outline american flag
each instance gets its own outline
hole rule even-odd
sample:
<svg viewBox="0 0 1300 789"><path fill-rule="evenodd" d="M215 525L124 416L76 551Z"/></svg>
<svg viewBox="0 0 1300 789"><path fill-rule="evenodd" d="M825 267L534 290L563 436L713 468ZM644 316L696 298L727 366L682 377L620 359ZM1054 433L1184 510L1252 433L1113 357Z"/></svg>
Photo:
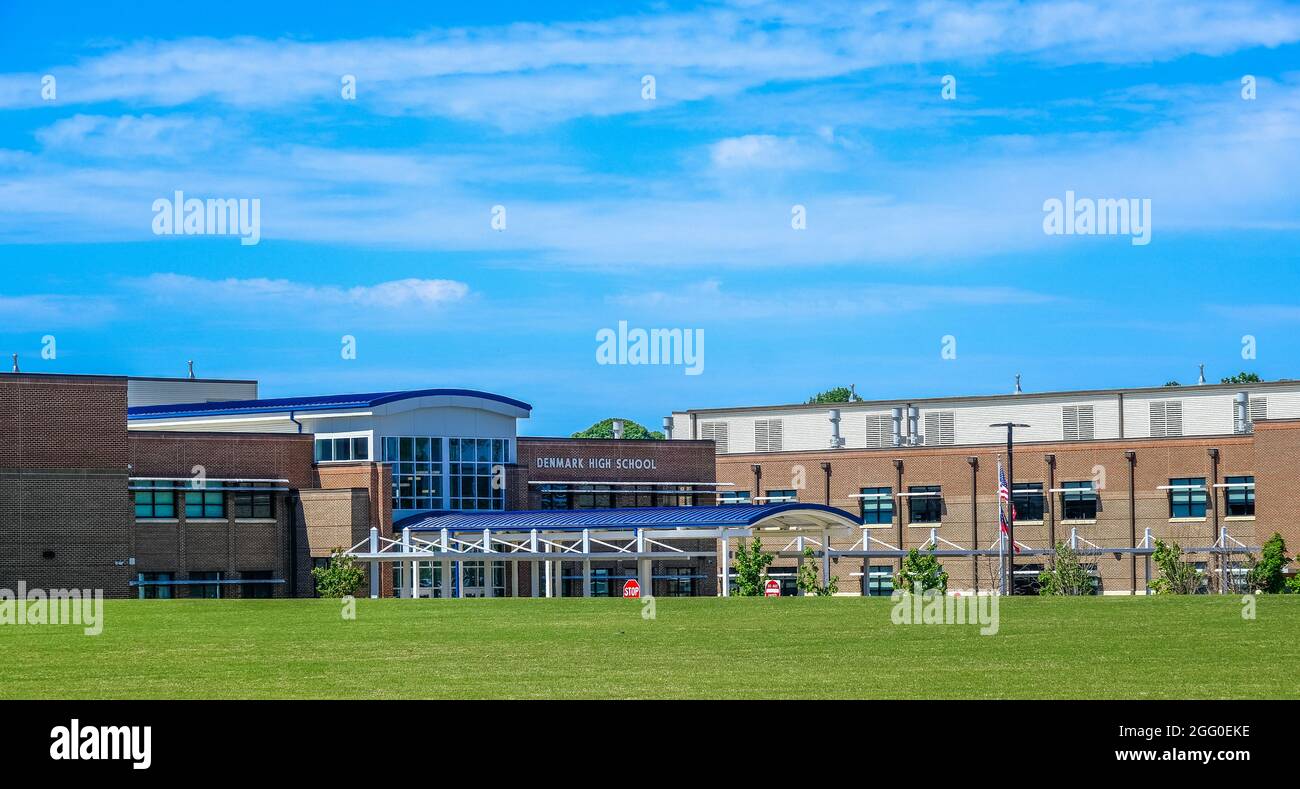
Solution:
<svg viewBox="0 0 1300 789"><path fill-rule="evenodd" d="M1005 509L1004 509L1001 502L1006 502L1014 516L1014 505L1011 501L1010 491L1000 458L998 459L998 472L999 486L998 490L999 506L999 517L1001 533L1009 539L1010 537ZM1019 553L1019 548L1013 541L1011 544L1016 553Z"/></svg>

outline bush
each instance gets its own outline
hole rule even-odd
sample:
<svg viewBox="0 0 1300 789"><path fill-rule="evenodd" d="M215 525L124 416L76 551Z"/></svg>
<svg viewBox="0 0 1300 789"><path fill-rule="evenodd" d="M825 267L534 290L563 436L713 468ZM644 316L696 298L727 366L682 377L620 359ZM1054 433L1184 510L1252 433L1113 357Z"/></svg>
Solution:
<svg viewBox="0 0 1300 789"><path fill-rule="evenodd" d="M1158 539L1152 556L1161 576L1150 583L1150 588L1158 594L1193 594L1199 589L1200 579L1193 564L1182 560L1182 547L1177 543L1167 544Z"/></svg>
<svg viewBox="0 0 1300 789"><path fill-rule="evenodd" d="M824 596L832 596L838 592L838 576L831 576L825 586L818 584L818 571L814 551L810 548L804 548L803 558L797 572L796 585L805 595Z"/></svg>
<svg viewBox="0 0 1300 789"><path fill-rule="evenodd" d="M743 542L734 553L734 563L736 574L736 582L734 592L737 596L760 596L764 594L764 585L767 579L766 569L774 560L774 555L762 552L761 539L754 536L752 545L747 549Z"/></svg>
<svg viewBox="0 0 1300 789"><path fill-rule="evenodd" d="M313 568L312 573L316 583L317 595L326 598L339 598L354 595L366 581L364 570L356 564L353 556L344 554L341 548L337 548L332 552L329 565L325 567Z"/></svg>
<svg viewBox="0 0 1300 789"><path fill-rule="evenodd" d="M1248 575L1248 583L1250 590L1268 593L1282 593L1288 588L1284 572L1290 560L1286 554L1286 545L1280 534L1276 533L1262 546L1261 556Z"/></svg>
<svg viewBox="0 0 1300 789"><path fill-rule="evenodd" d="M918 549L912 548L904 559L899 573L894 576L894 588L911 594L919 584L922 592L934 589L945 595L949 576L943 569L936 557L930 554L922 554Z"/></svg>
<svg viewBox="0 0 1300 789"><path fill-rule="evenodd" d="M1063 541L1056 546L1056 553L1047 569L1040 573L1038 578L1040 595L1087 595L1096 593L1096 580L1090 573L1087 567L1080 563L1078 555Z"/></svg>

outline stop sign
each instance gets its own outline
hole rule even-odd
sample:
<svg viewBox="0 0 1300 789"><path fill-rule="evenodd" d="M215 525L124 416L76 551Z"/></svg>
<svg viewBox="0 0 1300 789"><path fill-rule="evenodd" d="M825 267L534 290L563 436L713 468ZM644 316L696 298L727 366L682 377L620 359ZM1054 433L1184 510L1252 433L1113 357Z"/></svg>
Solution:
<svg viewBox="0 0 1300 789"><path fill-rule="evenodd" d="M636 579L628 579L623 586L623 598L630 599L640 598L641 592L641 587L639 583Z"/></svg>
<svg viewBox="0 0 1300 789"><path fill-rule="evenodd" d="M764 595L767 597L778 597L781 595L779 582L774 579L769 579L765 584L765 588Z"/></svg>

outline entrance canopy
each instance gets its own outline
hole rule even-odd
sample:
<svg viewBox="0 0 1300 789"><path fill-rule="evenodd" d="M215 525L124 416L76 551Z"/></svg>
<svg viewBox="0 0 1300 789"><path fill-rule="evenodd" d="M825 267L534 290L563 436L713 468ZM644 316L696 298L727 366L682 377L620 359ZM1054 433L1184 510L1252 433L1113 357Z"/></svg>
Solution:
<svg viewBox="0 0 1300 789"><path fill-rule="evenodd" d="M819 504L803 503L776 503L778 504L624 508L572 510L475 511L437 511L408 517L395 523L395 530L425 531L478 532L488 529L495 533L557 532L590 530L613 531L620 530L727 529L732 536L742 536L737 530L762 531L855 531L861 527L860 520L847 511Z"/></svg>

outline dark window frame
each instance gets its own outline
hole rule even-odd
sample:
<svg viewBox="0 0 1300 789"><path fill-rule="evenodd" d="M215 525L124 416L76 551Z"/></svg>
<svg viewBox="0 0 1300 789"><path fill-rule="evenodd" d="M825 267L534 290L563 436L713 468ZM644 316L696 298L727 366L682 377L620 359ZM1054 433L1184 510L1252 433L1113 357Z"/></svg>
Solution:
<svg viewBox="0 0 1300 789"><path fill-rule="evenodd" d="M1171 478L1169 482L1170 488L1168 495L1170 519L1193 518L1198 518L1202 519L1206 517L1208 502L1207 492L1204 488L1206 481L1205 477L1191 478ZM1199 485L1203 488L1199 490L1189 489L1176 489L1176 485Z"/></svg>
<svg viewBox="0 0 1300 789"><path fill-rule="evenodd" d="M1099 501L1096 491L1092 489L1092 481L1066 481L1062 483L1062 488L1079 488L1080 492L1076 493L1064 491L1060 494L1062 521L1091 521L1096 520L1099 509Z"/></svg>
<svg viewBox="0 0 1300 789"><path fill-rule="evenodd" d="M938 493L938 496L908 496L908 524L920 524L941 523L943 515L943 501L941 485L914 485L908 487L908 493Z"/></svg>
<svg viewBox="0 0 1300 789"><path fill-rule="evenodd" d="M864 487L859 490L863 497L859 499L860 507L860 516L864 524L880 525L893 523L894 515L894 503L892 487ZM864 496L877 494L873 498L868 498ZM887 493L887 497L877 495Z"/></svg>

